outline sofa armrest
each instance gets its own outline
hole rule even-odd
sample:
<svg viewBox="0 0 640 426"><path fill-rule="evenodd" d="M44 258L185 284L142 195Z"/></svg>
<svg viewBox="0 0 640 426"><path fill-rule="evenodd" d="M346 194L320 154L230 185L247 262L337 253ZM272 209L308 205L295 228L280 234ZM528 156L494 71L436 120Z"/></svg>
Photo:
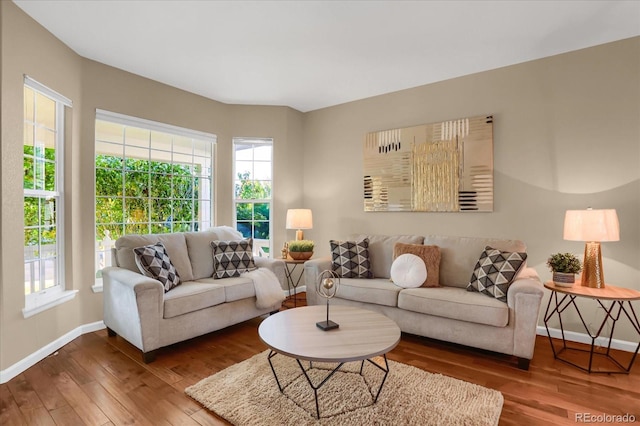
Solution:
<svg viewBox="0 0 640 426"><path fill-rule="evenodd" d="M314 305L319 304L318 295L316 294L315 287L318 277L323 271L331 269L331 257L320 257L322 258L310 259L304 263L304 274L306 289L307 305Z"/></svg>
<svg viewBox="0 0 640 426"><path fill-rule="evenodd" d="M534 350L540 308L544 292L542 284L538 276L535 272L525 271L525 274L520 274L518 278L510 285L507 294L507 301L509 308L513 310L514 326L514 345L513 354L518 357L526 359L532 359Z"/></svg>
<svg viewBox="0 0 640 426"><path fill-rule="evenodd" d="M163 316L164 288L160 282L154 279L120 267L107 267L102 270L103 282L103 289L104 323L109 328L143 351L148 352L160 347L160 340L159 327Z"/></svg>
<svg viewBox="0 0 640 426"><path fill-rule="evenodd" d="M262 257L254 257L254 262L257 267L263 267L270 270L275 274L279 281L282 288L285 289L287 288L286 272L285 270L286 266L284 261L280 259L274 259Z"/></svg>

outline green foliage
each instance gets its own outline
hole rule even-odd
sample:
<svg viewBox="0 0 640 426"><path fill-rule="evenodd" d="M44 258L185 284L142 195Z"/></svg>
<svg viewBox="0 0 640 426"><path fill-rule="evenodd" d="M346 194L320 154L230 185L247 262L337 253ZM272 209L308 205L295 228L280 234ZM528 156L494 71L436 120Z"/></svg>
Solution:
<svg viewBox="0 0 640 426"><path fill-rule="evenodd" d="M270 213L270 203L248 202L246 203L236 203L236 213L237 229L242 233L245 238L269 239L270 235L269 225ZM271 188L270 183L252 180L250 176L250 172L238 173L237 177L240 182L235 184L235 192L236 198L244 200L256 200L269 199L271 196Z"/></svg>
<svg viewBox="0 0 640 426"><path fill-rule="evenodd" d="M115 156L97 155L95 160L96 168L96 235L99 240L104 236L104 231L108 230L113 240L125 234L136 233L161 233L194 230L198 215L198 179L194 177L191 165L172 164L165 162L134 159L123 159Z"/></svg>
<svg viewBox="0 0 640 426"><path fill-rule="evenodd" d="M267 199L271 197L271 187L270 183L258 181L250 179L250 172L237 173L240 183L236 183L235 190L236 198L249 200L258 199Z"/></svg>
<svg viewBox="0 0 640 426"><path fill-rule="evenodd" d="M23 166L23 185L25 189L35 189L51 191L55 191L55 150L51 148L39 148L35 149L34 146L24 145L23 150L24 155Z"/></svg>
<svg viewBox="0 0 640 426"><path fill-rule="evenodd" d="M314 242L310 240L295 240L288 243L288 248L290 252L312 252L314 248Z"/></svg>
<svg viewBox="0 0 640 426"><path fill-rule="evenodd" d="M554 272L569 273L578 273L581 271L582 267L580 260L577 257L570 253L556 253L551 255L548 259L546 263L550 270Z"/></svg>
<svg viewBox="0 0 640 426"><path fill-rule="evenodd" d="M24 197L24 213L25 233L24 242L25 246L35 246L40 242L44 244L54 244L56 240L56 207L53 199L47 200L36 197ZM23 149L23 188L28 189L55 191L55 150L51 148L37 148L25 145Z"/></svg>

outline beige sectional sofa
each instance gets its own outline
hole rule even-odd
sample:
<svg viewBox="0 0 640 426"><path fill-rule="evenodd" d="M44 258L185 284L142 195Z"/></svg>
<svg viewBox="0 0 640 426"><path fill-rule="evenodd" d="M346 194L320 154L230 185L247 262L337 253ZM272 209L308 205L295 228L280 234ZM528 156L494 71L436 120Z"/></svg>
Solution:
<svg viewBox="0 0 640 426"><path fill-rule="evenodd" d="M139 235L127 235L118 239L112 252L112 262L114 266L103 269L104 321L110 336L119 335L142 351L144 362L154 361L156 349L220 329L280 309L281 302L262 308L257 307L256 287L262 283L254 282L256 275L250 272L237 277L213 279L214 266L211 242L215 240L239 240L242 236L230 227L216 227L204 232ZM182 281L180 285L165 293L163 285L157 280L141 274L135 260L133 248L157 243L162 242ZM267 268L275 274L281 288L286 285L285 266L284 261L255 257L254 261L258 269Z"/></svg>
<svg viewBox="0 0 640 426"><path fill-rule="evenodd" d="M487 246L510 252L525 252L526 248L523 242L515 240L442 236L404 236L354 235L349 240L369 239L369 252L371 269L375 278L341 278L338 293L331 303L351 305L380 312L394 320L404 332L516 356L520 368L527 369L533 356L538 318L543 291L543 287L535 271L525 265L508 288L506 303L479 292L473 292L466 289L480 255ZM401 288L390 281L390 271L393 260L394 244L398 243L432 245L439 246L441 257L439 268L439 287ZM305 263L305 277L307 289L307 300L309 305L327 303L314 290L320 272L333 268L331 257L310 260Z"/></svg>

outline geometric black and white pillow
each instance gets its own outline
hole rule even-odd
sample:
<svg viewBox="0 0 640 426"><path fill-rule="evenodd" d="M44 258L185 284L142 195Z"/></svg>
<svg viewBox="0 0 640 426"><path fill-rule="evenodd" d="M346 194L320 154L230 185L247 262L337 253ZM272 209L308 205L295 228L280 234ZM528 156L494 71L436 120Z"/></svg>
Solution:
<svg viewBox="0 0 640 426"><path fill-rule="evenodd" d="M212 241L211 245L213 249L214 271L213 278L217 279L240 276L241 273L257 269L253 260L252 245L252 239L246 239L235 241Z"/></svg>
<svg viewBox="0 0 640 426"><path fill-rule="evenodd" d="M370 239L366 238L360 241L342 241L330 240L330 245L332 257L332 271L336 272L339 277L348 278L373 278L368 248Z"/></svg>
<svg viewBox="0 0 640 426"><path fill-rule="evenodd" d="M178 273L171 261L167 252L163 244L159 242L154 245L134 248L135 258L136 263L142 274L149 277L156 279L163 284L165 293L177 286L181 283Z"/></svg>
<svg viewBox="0 0 640 426"><path fill-rule="evenodd" d="M509 252L503 251L486 246L479 259L476 265L467 288L468 291L473 291L480 292L488 296L493 297L503 302L507 303L507 291L509 286L525 263L528 254L524 252Z"/></svg>

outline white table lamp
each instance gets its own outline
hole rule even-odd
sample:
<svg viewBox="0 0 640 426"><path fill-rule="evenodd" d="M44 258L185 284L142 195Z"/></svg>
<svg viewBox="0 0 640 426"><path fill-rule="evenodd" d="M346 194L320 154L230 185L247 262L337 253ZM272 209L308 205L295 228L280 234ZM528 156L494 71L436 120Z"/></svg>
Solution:
<svg viewBox="0 0 640 426"><path fill-rule="evenodd" d="M312 215L312 211L309 209L290 209L287 211L286 222L286 229L296 229L296 240L304 240L303 229L312 229L313 225Z"/></svg>
<svg viewBox="0 0 640 426"><path fill-rule="evenodd" d="M564 228L564 239L572 241L582 241L586 242L584 256L582 278L581 284L588 287L599 288L605 288L600 242L607 241L619 241L619 223L616 211L615 209L608 209L594 210L590 208L586 210L567 210L565 215Z"/></svg>

